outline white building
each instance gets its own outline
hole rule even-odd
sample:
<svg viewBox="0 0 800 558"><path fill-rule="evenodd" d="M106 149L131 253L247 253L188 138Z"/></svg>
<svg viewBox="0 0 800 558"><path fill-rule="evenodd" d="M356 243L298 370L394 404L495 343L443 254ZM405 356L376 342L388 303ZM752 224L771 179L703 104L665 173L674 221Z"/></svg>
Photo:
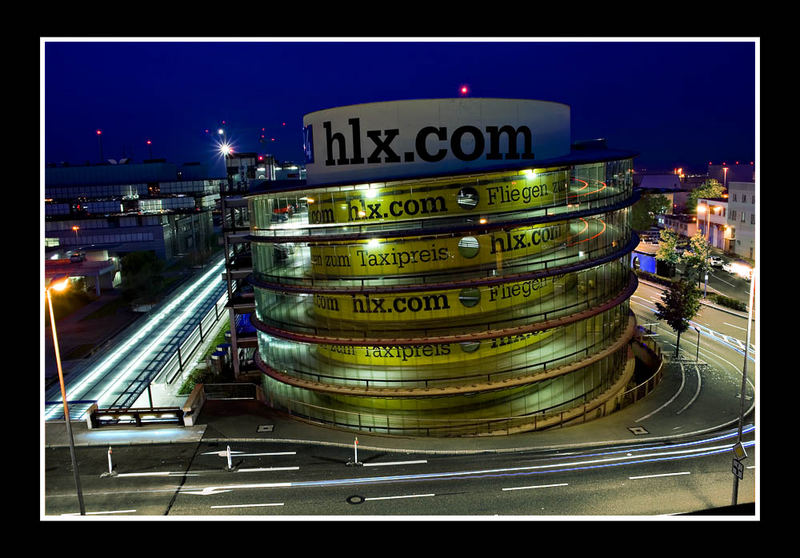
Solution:
<svg viewBox="0 0 800 558"><path fill-rule="evenodd" d="M728 209L728 198L700 198L697 202L697 227L711 246L727 251L733 251L729 247L732 237L732 227L729 225L727 217Z"/></svg>
<svg viewBox="0 0 800 558"><path fill-rule="evenodd" d="M756 199L755 182L728 182L728 224L731 229L731 238L729 250L742 257L754 260L756 256Z"/></svg>

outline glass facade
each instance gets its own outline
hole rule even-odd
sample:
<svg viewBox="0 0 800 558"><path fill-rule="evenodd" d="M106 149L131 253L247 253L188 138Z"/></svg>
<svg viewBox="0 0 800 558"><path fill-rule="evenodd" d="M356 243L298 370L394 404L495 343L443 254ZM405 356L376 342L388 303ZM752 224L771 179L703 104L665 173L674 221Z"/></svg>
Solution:
<svg viewBox="0 0 800 558"><path fill-rule="evenodd" d="M255 194L248 197L256 313L250 320L258 330L258 362L269 404L298 416L344 428L392 434L442 436L506 433L548 427L601 408L624 388L633 366L629 345L635 325L627 303L637 283L628 263L638 240L630 229L630 206L634 202L631 158L617 160L425 179L309 188Z"/></svg>

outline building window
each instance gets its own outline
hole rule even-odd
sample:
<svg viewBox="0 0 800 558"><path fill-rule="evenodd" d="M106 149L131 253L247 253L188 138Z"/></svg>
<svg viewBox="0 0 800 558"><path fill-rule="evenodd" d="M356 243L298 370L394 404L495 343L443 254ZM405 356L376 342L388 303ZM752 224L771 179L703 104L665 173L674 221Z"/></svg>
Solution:
<svg viewBox="0 0 800 558"><path fill-rule="evenodd" d="M751 214L751 224L755 225L755 215L753 214Z"/></svg>

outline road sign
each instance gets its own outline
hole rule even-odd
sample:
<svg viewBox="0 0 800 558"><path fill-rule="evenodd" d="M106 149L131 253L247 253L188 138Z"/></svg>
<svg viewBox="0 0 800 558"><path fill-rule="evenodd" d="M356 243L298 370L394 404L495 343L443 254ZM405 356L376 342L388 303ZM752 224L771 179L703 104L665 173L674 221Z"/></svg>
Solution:
<svg viewBox="0 0 800 558"><path fill-rule="evenodd" d="M747 457L743 444L741 442L737 442L733 447L733 452L736 460L741 460Z"/></svg>
<svg viewBox="0 0 800 558"><path fill-rule="evenodd" d="M740 480L743 479L744 469L744 465L738 460L734 458L732 465L732 473L736 475Z"/></svg>

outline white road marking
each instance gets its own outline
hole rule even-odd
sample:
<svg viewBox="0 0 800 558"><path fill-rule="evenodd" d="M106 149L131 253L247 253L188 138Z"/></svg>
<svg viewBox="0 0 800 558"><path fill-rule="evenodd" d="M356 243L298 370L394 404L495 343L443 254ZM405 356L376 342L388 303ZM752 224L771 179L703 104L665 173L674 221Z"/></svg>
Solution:
<svg viewBox="0 0 800 558"><path fill-rule="evenodd" d="M101 515L106 514L129 513L135 513L137 510L116 510L112 511L105 511L89 512L85 512L85 515ZM81 513L66 513L60 515L64 516L77 516Z"/></svg>
<svg viewBox="0 0 800 558"><path fill-rule="evenodd" d="M688 471L683 472L660 474L651 475L637 476L628 477L631 480L662 477L685 475L692 474Z"/></svg>
<svg viewBox="0 0 800 558"><path fill-rule="evenodd" d="M558 483L560 484L537 485L528 486L514 487L502 488L503 491L516 490L534 489L539 488L556 487L563 486L568 486L568 483Z"/></svg>
<svg viewBox="0 0 800 558"><path fill-rule="evenodd" d="M237 454L237 457L248 456L267 456L290 455L296 455L296 452L292 451L285 452L279 452L257 453L241 453ZM232 454L233 456L233 451Z"/></svg>
<svg viewBox="0 0 800 558"><path fill-rule="evenodd" d="M273 467L251 468L244 468L236 469L236 472L260 472L269 471L292 470L299 470L299 466L293 466L291 467Z"/></svg>
<svg viewBox="0 0 800 558"><path fill-rule="evenodd" d="M412 461L402 461L388 462L366 463L362 463L362 466L376 466L393 465L416 464L423 464L427 463L427 460L416 460Z"/></svg>
<svg viewBox="0 0 800 558"><path fill-rule="evenodd" d="M697 385L696 392L688 403L682 408L675 413L680 414L690 406L699 396L701 389L701 377L699 368L695 364L695 369L697 376ZM683 364L681 362L681 368L683 368Z"/></svg>
<svg viewBox="0 0 800 558"><path fill-rule="evenodd" d="M727 325L741 330L746 331L746 328L742 327L732 324L725 322L722 323L725 325Z"/></svg>
<svg viewBox="0 0 800 558"><path fill-rule="evenodd" d="M260 504L252 504L230 505L226 505L210 506L210 508L215 509L238 508L258 507L277 506L283 506L285 503L264 503Z"/></svg>
<svg viewBox="0 0 800 558"><path fill-rule="evenodd" d="M364 498L365 501L370 500L384 500L397 499L410 498L427 497L431 497L436 495L434 494L411 494L413 495L408 495L388 496L384 497Z"/></svg>
<svg viewBox="0 0 800 558"><path fill-rule="evenodd" d="M650 413L634 421L638 423L651 416L655 414L672 403L676 399L683 389L685 382L685 376L683 366L681 363L681 383L676 393L665 403Z"/></svg>
<svg viewBox="0 0 800 558"><path fill-rule="evenodd" d="M157 472L135 473L118 473L115 477L133 477L156 476L182 476L187 473L179 472L171 472L165 471L163 472Z"/></svg>

